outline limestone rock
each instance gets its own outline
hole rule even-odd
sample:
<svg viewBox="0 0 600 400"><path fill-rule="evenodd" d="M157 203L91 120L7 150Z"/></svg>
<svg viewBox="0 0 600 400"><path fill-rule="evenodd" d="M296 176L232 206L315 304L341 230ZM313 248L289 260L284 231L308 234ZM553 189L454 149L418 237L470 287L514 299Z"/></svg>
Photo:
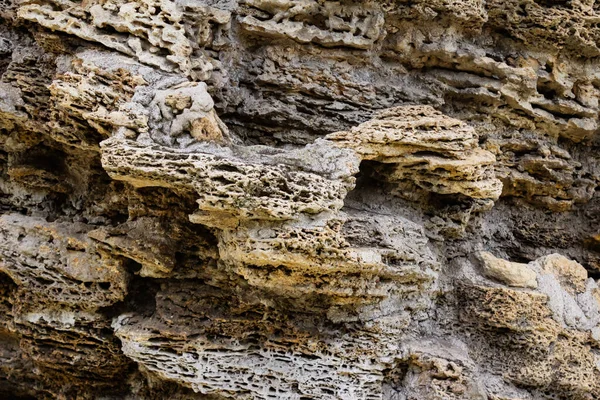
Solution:
<svg viewBox="0 0 600 400"><path fill-rule="evenodd" d="M406 220L382 215L373 220L359 213L352 213L346 221L330 220L299 221L295 223L274 224L267 228L262 224L250 224L231 231L226 229L221 236L220 251L221 260L230 265L233 271L241 276L251 285L281 296L285 296L309 303L311 298L320 298L322 302L319 306L332 320L349 319L370 319L374 315L389 315L409 308L426 310L430 305L430 298L435 288L434 280L437 274L438 263L427 247L427 241L420 227ZM385 243L375 243L370 246L352 246L357 240L355 230L373 229L385 237Z"/></svg>
<svg viewBox="0 0 600 400"><path fill-rule="evenodd" d="M461 194L474 198L487 198L495 200L499 197L502 185L494 176L493 167L495 160L493 154L477 147L477 136L474 129L460 121L446 116L431 107L423 106L407 106L387 110L378 114L374 119L348 131L331 134L327 138L342 146L353 148L366 160L374 160L385 164L377 169L386 180L393 182L409 180L425 190L443 194Z"/></svg>
<svg viewBox="0 0 600 400"><path fill-rule="evenodd" d="M588 277L588 273L582 265L559 254L552 254L539 261L542 263L543 272L555 275L561 282L562 286L572 286L576 291L581 292L585 290L586 282Z"/></svg>
<svg viewBox="0 0 600 400"><path fill-rule="evenodd" d="M218 256L216 248L212 246L210 238L199 239L194 231L173 221L166 222L157 217L141 216L134 221L129 221L114 227L104 227L88 231L87 236L102 244L111 253L120 255L131 261L139 264L140 268L136 273L141 276L160 278L171 275L182 260L178 260L177 247L188 241L194 245L193 253L207 264L215 263ZM158 231L165 233L160 236L154 235Z"/></svg>
<svg viewBox="0 0 600 400"><path fill-rule="evenodd" d="M501 151L502 164L517 166L512 168L502 167L498 168L498 174L503 183L502 196L523 198L530 203L556 211L565 211L589 201L593 196L593 191L596 186L594 181L586 177L587 172L582 169L582 164L573 158L569 152L557 146L551 146L537 139L507 138L489 144L490 148L496 148Z"/></svg>
<svg viewBox="0 0 600 400"><path fill-rule="evenodd" d="M351 397L370 399L381 398L381 382L388 355L397 345L393 344L393 334L397 332L392 322L386 330L386 323L348 330L333 341L332 336L340 332L330 331L317 320L308 317L288 321L274 330L273 323L282 317L263 305L247 303L235 304L235 319L222 318L229 313L221 295L209 289L198 292L195 287L183 284L173 293L167 288L158 294L154 320L145 320L125 315L116 320L114 327L118 336L123 342L124 352L162 378L176 380L202 393L234 397L248 392L252 398L265 399L274 396L281 398L296 398L307 395L328 399ZM178 319L171 319L173 310L178 310ZM196 319L204 320L203 324L189 324ZM219 332L219 340L211 339L215 332Z"/></svg>
<svg viewBox="0 0 600 400"><path fill-rule="evenodd" d="M99 310L123 300L127 291L129 277L122 260L111 256L97 248L85 235L91 228L83 224L48 224L42 219L14 214L4 214L0 219L2 238L0 273L14 283L10 307L6 310L10 322L3 327L10 340L18 341L18 357L22 360L19 364L10 358L5 361L13 368L7 375L24 374L28 380L41 383L37 389L45 388L42 392L30 391L35 388L9 378L9 383L16 392L25 394L51 392L71 397L77 392L91 390L109 390L130 366L130 361L121 354L118 342L107 332L111 320Z"/></svg>
<svg viewBox="0 0 600 400"><path fill-rule="evenodd" d="M356 168L356 161L350 153L332 148L332 153L347 160L347 171L345 176L335 179L309 172L310 166L304 170L282 164L274 165L252 162L253 154L243 155L247 161L228 150L206 148L206 152L184 153L154 146L155 151L147 151L153 147L136 142L115 138L103 142L102 155L103 166L114 179L127 181L136 187L165 187L177 190L197 191L198 195L199 212L190 217L194 222L221 228L235 226L239 220L292 220L303 214L314 215L325 212L335 212L343 206L343 199L352 186L352 173Z"/></svg>
<svg viewBox="0 0 600 400"><path fill-rule="evenodd" d="M105 4L81 3L72 8L57 2L51 1L43 4L25 3L19 8L18 17L35 22L47 28L64 32L91 41L96 42L127 55L137 57L140 61L157 67L166 71L178 71L196 78L206 79L213 68L212 64L201 52L203 45L210 45L213 29L218 29L229 22L230 17L227 12L212 7L189 5L173 1L139 2L113 2ZM190 18L187 14L193 10L203 15L201 19ZM118 35L110 34L110 29L124 33ZM201 40L193 41L194 34L199 36ZM162 50L168 54L162 55L157 54ZM190 57L196 52L195 57Z"/></svg>
<svg viewBox="0 0 600 400"><path fill-rule="evenodd" d="M537 288L537 284L536 273L525 264L512 262L494 257L490 252L480 252L478 255L482 262L483 271L485 275L501 282L509 286L531 288Z"/></svg>
<svg viewBox="0 0 600 400"><path fill-rule="evenodd" d="M461 293L464 309L460 320L483 333L486 339L482 340L477 338L473 341L482 347L476 353L476 360L488 351L495 355L488 362L501 361L495 368L507 371L506 379L520 386L535 387L543 393L556 393L565 398L584 398L589 395L595 396L599 389L596 382L598 372L595 366L595 357L587 350L589 333L563 328L551 318L552 313L547 305L548 295L542 294L516 291L512 289L504 288L471 287L463 289ZM526 359L535 359L536 363L526 364L521 363ZM574 367L568 367L568 361L578 360Z"/></svg>
<svg viewBox="0 0 600 400"><path fill-rule="evenodd" d="M207 91L205 83L195 84L184 83L164 90L157 91L150 105L150 125L153 130L161 131L164 135L172 137L181 136L182 133L187 132L196 140L223 143L231 142L226 127L220 120L213 109L214 103Z"/></svg>
<svg viewBox="0 0 600 400"><path fill-rule="evenodd" d="M270 19L257 18L250 13L241 20L241 24L244 29L255 34L277 37L288 37L302 43L314 42L327 47L338 46L344 46L362 49L370 49L383 35L383 25L384 21L382 10L375 4L371 4L366 7L357 5L345 5L335 2L321 2L313 0L289 1L255 0L243 0L244 4L269 15ZM317 16L326 21L324 27L303 20L310 16Z"/></svg>
<svg viewBox="0 0 600 400"><path fill-rule="evenodd" d="M354 1L314 0L0 0L0 399L151 399L588 400L600 398L600 237L600 139L599 6L590 0L376 0Z"/></svg>
<svg viewBox="0 0 600 400"><path fill-rule="evenodd" d="M466 352L466 347L464 343L441 342L434 339L429 339L419 343L408 343L406 351L408 356L398 368L403 368L407 371L401 382L392 383L407 399L436 398L452 399L457 398L486 399L486 391L481 383L476 380L477 373L475 364Z"/></svg>
<svg viewBox="0 0 600 400"><path fill-rule="evenodd" d="M44 220L13 214L5 214L0 217L0 233L2 237L0 271L9 275L18 286L26 288L30 301L35 300L42 302L50 300L54 302L70 305L84 304L90 308L107 306L123 299L127 290L127 273L121 261L111 257L95 247L85 235L91 228L83 224L70 225L48 224Z"/></svg>
<svg viewBox="0 0 600 400"><path fill-rule="evenodd" d="M405 156L416 153L429 151L450 158L459 158L462 153L477 148L477 139L475 131L461 121L444 115L430 106L405 106L387 110L376 115L376 118L361 125L347 132L339 132L329 135L328 139L338 142L343 146L353 148L365 159L389 163L393 163Z"/></svg>

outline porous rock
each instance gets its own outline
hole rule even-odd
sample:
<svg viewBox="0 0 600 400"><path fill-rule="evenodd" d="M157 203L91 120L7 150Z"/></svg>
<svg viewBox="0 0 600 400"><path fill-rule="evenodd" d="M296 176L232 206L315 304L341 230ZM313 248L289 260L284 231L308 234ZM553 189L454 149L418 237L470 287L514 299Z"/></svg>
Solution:
<svg viewBox="0 0 600 400"><path fill-rule="evenodd" d="M599 29L600 8L594 1L494 0L369 0L365 1L291 0L0 0L0 397L10 399L151 399L588 400L600 398L600 264Z"/></svg>

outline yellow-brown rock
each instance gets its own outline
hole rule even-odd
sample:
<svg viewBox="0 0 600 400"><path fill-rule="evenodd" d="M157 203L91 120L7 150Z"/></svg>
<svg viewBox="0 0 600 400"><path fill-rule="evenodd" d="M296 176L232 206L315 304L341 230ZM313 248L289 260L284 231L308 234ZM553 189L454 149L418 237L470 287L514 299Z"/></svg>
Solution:
<svg viewBox="0 0 600 400"><path fill-rule="evenodd" d="M0 399L347 400L592 400L600 398L600 171L600 7L595 0L343 0L0 0Z"/></svg>
<svg viewBox="0 0 600 400"><path fill-rule="evenodd" d="M474 129L463 122L449 117L429 106L403 106L386 110L377 114L375 118L348 131L331 134L326 137L343 147L352 148L360 154L363 160L373 160L383 164L377 169L386 181L395 182L410 181L424 190L441 194L459 194L478 199L497 199L500 195L502 188L500 181L495 177L493 167L496 160L492 153L477 146L477 135Z"/></svg>
<svg viewBox="0 0 600 400"><path fill-rule="evenodd" d="M487 252L481 252L477 255L480 258L484 274L488 277L501 282L509 286L531 288L537 288L537 284L536 273L525 264L512 262L498 258Z"/></svg>

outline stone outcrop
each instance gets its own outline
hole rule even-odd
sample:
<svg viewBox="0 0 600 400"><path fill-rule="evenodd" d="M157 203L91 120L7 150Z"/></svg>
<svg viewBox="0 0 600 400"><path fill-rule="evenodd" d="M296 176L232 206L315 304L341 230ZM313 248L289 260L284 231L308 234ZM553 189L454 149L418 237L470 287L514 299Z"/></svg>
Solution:
<svg viewBox="0 0 600 400"><path fill-rule="evenodd" d="M366 50L372 48L377 40L381 38L383 34L384 17L382 9L376 4L361 5L357 4L341 4L337 2L322 2L314 0L288 1L268 0L246 0L241 3L246 7L240 24L243 29L254 34L275 37L286 37L301 43L314 43L328 47L342 46ZM313 22L315 17L320 23ZM271 17L265 19L265 14Z"/></svg>
<svg viewBox="0 0 600 400"><path fill-rule="evenodd" d="M472 198L496 200L500 196L502 189L501 182L495 177L493 166L496 160L493 154L477 146L477 135L474 129L463 122L446 116L429 106L406 106L386 110L380 113L373 119L347 132L339 132L329 135L329 139L337 142L342 146L355 149L363 160L372 160L384 164L376 169L386 181L393 182L410 181L424 190L441 194L461 194Z"/></svg>
<svg viewBox="0 0 600 400"><path fill-rule="evenodd" d="M600 181L598 21L600 9L593 1L400 0L396 1L265 0L25 1L0 0L0 397L48 399L157 399L584 400L600 398L600 230Z"/></svg>
<svg viewBox="0 0 600 400"><path fill-rule="evenodd" d="M317 318L308 316L289 319L270 308L248 300L226 306L228 299L206 287L199 294L197 285L177 284L157 293L157 307L152 319L141 319L125 314L114 322L115 333L122 340L124 353L164 379L175 380L201 393L217 393L235 397L248 393L254 398L298 398L304 396L324 398L340 398L351 396L362 398L380 398L385 367L397 346L393 338L401 331L395 324L385 320L365 326L348 325L347 330L333 330ZM177 320L170 317L175 309L178 314ZM282 319L287 321L281 326Z"/></svg>
<svg viewBox="0 0 600 400"><path fill-rule="evenodd" d="M531 288L535 289L538 285L537 280L536 273L525 264L512 262L506 260L498 259L488 252L482 252L478 254L482 264L484 274L488 277L499 281L509 286Z"/></svg>
<svg viewBox="0 0 600 400"><path fill-rule="evenodd" d="M475 282L461 285L458 290L458 301L463 304L458 318L468 329L480 332L481 336L471 337L480 348L474 357L481 358L483 363L502 371L506 379L518 386L528 388L540 396L558 395L564 398L580 399L597 397L599 393L597 361L595 353L598 346L597 338L600 304L597 296L598 286L581 265L557 254L553 254L530 263L530 269L536 271L539 284L538 291L521 291L507 287L483 285ZM496 393L499 397L504 393Z"/></svg>

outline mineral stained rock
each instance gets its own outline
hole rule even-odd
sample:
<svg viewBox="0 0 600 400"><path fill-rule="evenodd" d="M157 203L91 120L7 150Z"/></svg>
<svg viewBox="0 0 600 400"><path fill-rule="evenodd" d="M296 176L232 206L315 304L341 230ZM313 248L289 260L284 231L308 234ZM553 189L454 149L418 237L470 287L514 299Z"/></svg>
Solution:
<svg viewBox="0 0 600 400"><path fill-rule="evenodd" d="M12 399L515 400L591 400L600 398L600 7L595 0L411 0L143 0L0 0L0 398Z"/></svg>

